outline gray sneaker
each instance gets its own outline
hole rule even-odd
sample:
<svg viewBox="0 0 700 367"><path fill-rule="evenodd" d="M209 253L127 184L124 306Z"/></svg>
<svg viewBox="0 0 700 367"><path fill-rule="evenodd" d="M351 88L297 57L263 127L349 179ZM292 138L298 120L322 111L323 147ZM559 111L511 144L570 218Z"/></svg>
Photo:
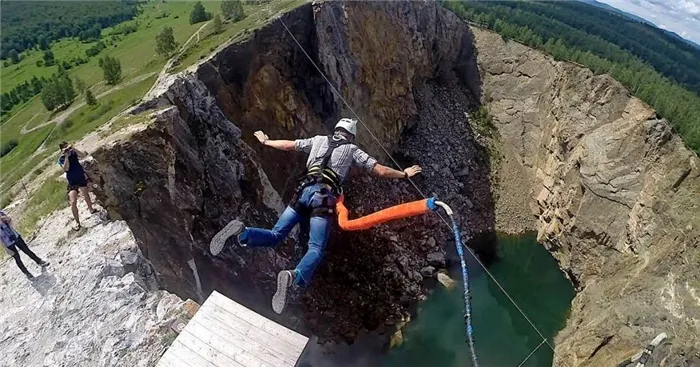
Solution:
<svg viewBox="0 0 700 367"><path fill-rule="evenodd" d="M284 309L286 305L287 297L287 293L289 289L292 285L294 281L296 272L293 270L283 270L278 273L277 280L277 289L272 299L272 308L277 314L281 314Z"/></svg>
<svg viewBox="0 0 700 367"><path fill-rule="evenodd" d="M210 243L210 252L215 256L221 252L224 247L226 242L229 238L233 236L235 241L237 245L245 245L240 244L238 240L238 236L242 233L245 227L241 221L237 220L232 220L219 232L213 237Z"/></svg>

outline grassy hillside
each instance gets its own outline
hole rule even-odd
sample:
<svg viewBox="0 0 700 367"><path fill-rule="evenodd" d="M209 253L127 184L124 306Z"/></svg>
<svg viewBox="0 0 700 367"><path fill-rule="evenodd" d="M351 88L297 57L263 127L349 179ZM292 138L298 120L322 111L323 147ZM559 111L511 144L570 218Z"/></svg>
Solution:
<svg viewBox="0 0 700 367"><path fill-rule="evenodd" d="M453 1L443 3L462 18L482 24L508 38L513 39L551 54L555 59L573 61L586 66L597 73L608 73L629 88L631 92L656 109L660 116L667 118L689 146L696 151L700 151L700 97L695 90L700 91L700 51L652 26L627 19L600 8L577 2L487 1Z"/></svg>
<svg viewBox="0 0 700 367"><path fill-rule="evenodd" d="M4 191L32 169L36 163L55 151L54 142L65 139L77 139L115 115L122 109L135 102L147 91L168 58L155 54L155 35L166 25L173 28L176 41L182 44L205 23L189 24L189 13L193 4L188 2L169 2L165 3L147 3L141 6L141 13L135 20L139 22L138 31L117 39L107 36L112 28L104 28L102 40L109 41L109 46L96 57L91 58L88 63L72 68L68 72L72 79L80 78L95 95L107 94L98 99L99 105L82 107L70 115L64 124L54 131L52 124L22 135L22 127L27 130L46 124L62 112L47 112L37 95L24 105L16 106L2 119L0 145L14 139L18 141L18 146L0 159L3 177L0 189ZM42 58L43 51L31 50L23 54L24 58L20 63L2 68L2 91L36 76L51 76L59 67L37 67L35 61ZM113 56L120 60L122 68L122 80L114 87L106 85L103 79L103 73L98 64L98 57ZM97 42L84 43L75 38L66 38L50 45L56 59L60 60L85 50ZM212 12L217 12L221 2L206 2L205 7ZM32 156L46 138L48 151L36 156ZM81 94L72 105L83 103L84 98ZM134 83L129 82L145 77L145 81Z"/></svg>
<svg viewBox="0 0 700 367"><path fill-rule="evenodd" d="M9 189L22 178L24 182L29 182L45 169L40 163L57 153L57 143L63 140L76 141L96 129L128 107L138 102L153 84L169 58L156 54L156 35L166 26L171 27L179 49L186 43L176 68L167 72L172 73L193 64L224 42L243 39L252 29L260 27L276 13L303 4L302 0L295 1L263 2L245 5L246 18L237 22L225 21L219 33L214 33L210 23L190 24L188 18L195 2L154 2L140 3L138 15L134 19L101 29L101 40L107 47L94 57L86 57L85 51L98 43L97 39L86 43L75 37L66 37L51 43L50 48L58 62L78 55L88 58L87 63L75 66L65 72L74 80L81 79L97 98L98 104L93 107L85 104L84 94L80 94L65 110L50 112L45 109L38 95L22 104L15 106L2 118L0 144L4 145L11 140L17 140L18 146L0 158L2 207L12 199ZM21 54L21 62L0 67L2 75L0 86L3 92L36 77L49 77L58 71L58 66L38 66L37 61L43 59L44 50L29 49ZM105 56L116 57L121 63L121 80L114 86L105 84L102 70L98 64L98 59ZM61 202L66 193L64 185L52 185L51 190L45 189L42 194L53 211L57 197ZM202 3L207 11L215 15L220 14L221 1L207 1ZM136 28L134 32L126 34L113 34L126 26ZM117 121L116 126L124 126L130 119L123 124ZM56 125L57 118L64 122ZM43 213L40 207L35 210Z"/></svg>

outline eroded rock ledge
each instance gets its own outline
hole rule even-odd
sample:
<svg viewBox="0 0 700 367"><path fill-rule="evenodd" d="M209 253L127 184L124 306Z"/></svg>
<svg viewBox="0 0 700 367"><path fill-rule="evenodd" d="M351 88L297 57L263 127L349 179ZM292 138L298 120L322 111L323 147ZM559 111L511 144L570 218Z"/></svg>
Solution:
<svg viewBox="0 0 700 367"><path fill-rule="evenodd" d="M303 157L260 147L252 133L260 128L276 139L326 134L340 116L348 115L321 76L278 21L256 32L248 41L225 48L193 72L176 77L162 95L136 110L152 114L152 122L123 141L94 153L97 163L90 172L101 188L97 194L114 215L127 221L145 254L158 272L161 286L183 297L204 297L215 289L263 314L305 332L334 340L353 341L362 330L383 332L408 315L409 307L422 297L435 272L420 271L430 265L444 267L444 248L449 248L449 231L430 231L443 225L436 216L425 216L357 233L333 233L324 264L318 271L313 286L291 304L284 316L273 315L269 306L277 271L294 266L301 254L294 250L294 239L274 250L235 249L215 258L208 253L208 241L229 221L237 216L250 225L272 227L284 201L290 197L303 165ZM417 162L428 167L426 174L416 182L426 194L437 193L463 215L462 225L475 235L486 234L477 246L482 253L493 252L493 202L490 194L488 156L473 140L463 113L478 103L464 83L476 69L471 32L460 20L434 3L331 2L303 6L282 16L298 40L326 72L383 145L400 154L403 164ZM413 187L398 180L379 180L361 175L347 189L348 203L359 215L420 197ZM359 141L370 153L386 161L384 153L367 132L360 130ZM190 266L192 259L198 271L199 284Z"/></svg>
<svg viewBox="0 0 700 367"><path fill-rule="evenodd" d="M671 343L658 349L653 358L672 366L698 364L700 305L697 263L700 256L700 171L698 159L654 112L608 76L597 76L579 66L563 63L489 32L471 28L433 2L330 2L303 6L283 16L284 21L383 144L398 154L403 164L417 162L427 168L418 187L449 201L463 216L463 228L489 239L496 228L512 232L534 229L578 290L567 325L557 338L557 366L612 365L633 354L663 330L671 336ZM428 254L441 253L448 239L443 232L424 232L441 224L433 217L423 217L357 234L334 234L325 261L312 288L293 303L284 317L272 316L268 305L277 269L292 266L297 258L292 240L275 251L234 250L214 259L207 253L207 242L226 221L238 216L251 225L271 226L302 165L301 159L258 147L251 133L261 128L277 139L324 133L346 111L279 22L273 22L245 42L227 47L192 73L181 74L163 95L141 107L155 109L153 122L124 141L94 154L99 163L91 172L101 186L100 197L111 210L129 224L143 253L151 260L164 287L184 297L198 297L216 289L266 315L304 332L350 341L363 329L381 331L402 317L423 291L424 280L420 272L428 263ZM399 201L418 198L409 184L362 178L347 189L352 207L361 215ZM487 106L496 120L503 159L498 168L498 203L491 198L489 155L475 137L463 114L480 103ZM368 133L360 131L360 143L373 154L386 158ZM200 290L188 262L193 259L199 272Z"/></svg>
<svg viewBox="0 0 700 367"><path fill-rule="evenodd" d="M654 354L651 365L687 366L700 364L700 297L700 272L697 265L700 258L700 160L673 132L668 122L656 116L655 111L636 98L610 76L599 75L575 65L555 61L550 57L513 42L505 42L496 34L474 29L483 83L483 98L495 118L502 140L501 148L505 158L501 169L497 223L505 230L517 226L538 230L538 240L548 248L578 290L566 328L558 335L556 366L607 366L619 363L639 350L662 331L670 336L670 344L660 347ZM522 213L534 214L534 221L527 219Z"/></svg>

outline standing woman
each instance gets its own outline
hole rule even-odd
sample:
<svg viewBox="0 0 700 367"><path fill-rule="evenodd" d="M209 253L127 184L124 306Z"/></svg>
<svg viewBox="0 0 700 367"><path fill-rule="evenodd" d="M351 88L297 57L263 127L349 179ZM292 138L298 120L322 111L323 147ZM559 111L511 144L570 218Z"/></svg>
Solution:
<svg viewBox="0 0 700 367"><path fill-rule="evenodd" d="M82 194L90 212L94 214L97 210L93 208L87 185L87 178L84 169L78 160L87 156L87 154L75 148L70 144L64 141L59 144L61 152L58 163L66 173L68 184L67 188L73 216L76 223L74 230L80 230L81 227L77 205L78 191Z"/></svg>
<svg viewBox="0 0 700 367"><path fill-rule="evenodd" d="M43 268L49 265L49 263L43 260L31 251L22 237L12 226L12 220L5 212L0 210L0 240L10 254L14 259L18 267L25 275L30 280L34 279L34 277L25 266L20 257L19 251L20 250L30 257L36 263Z"/></svg>

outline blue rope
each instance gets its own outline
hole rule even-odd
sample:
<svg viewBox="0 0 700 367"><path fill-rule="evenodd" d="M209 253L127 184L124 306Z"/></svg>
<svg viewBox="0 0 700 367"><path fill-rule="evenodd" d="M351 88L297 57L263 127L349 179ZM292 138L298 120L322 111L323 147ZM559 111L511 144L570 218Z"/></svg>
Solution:
<svg viewBox="0 0 700 367"><path fill-rule="evenodd" d="M465 306L465 314L464 312L466 338L470 348L473 365L473 367L478 367L478 362L474 344L473 329L471 319L471 312L470 297L468 275L468 271L462 246L460 231L458 226L453 216L449 215L452 224L452 228L455 240L455 244L456 250L460 258L461 271L464 291L463 295Z"/></svg>
<svg viewBox="0 0 700 367"><path fill-rule="evenodd" d="M462 278L464 291L463 296L465 305L464 309L465 309L464 317L465 321L465 333L470 350L473 364L473 367L478 367L478 361L475 350L474 344L473 329L471 321L471 310L468 275L468 271L464 255L461 238L460 230L454 218L451 214L451 209L445 211L451 221L453 234L455 241L455 247L460 259ZM428 209L432 211L437 211L439 207L437 198L431 197L426 202ZM440 204L447 206L444 202Z"/></svg>

